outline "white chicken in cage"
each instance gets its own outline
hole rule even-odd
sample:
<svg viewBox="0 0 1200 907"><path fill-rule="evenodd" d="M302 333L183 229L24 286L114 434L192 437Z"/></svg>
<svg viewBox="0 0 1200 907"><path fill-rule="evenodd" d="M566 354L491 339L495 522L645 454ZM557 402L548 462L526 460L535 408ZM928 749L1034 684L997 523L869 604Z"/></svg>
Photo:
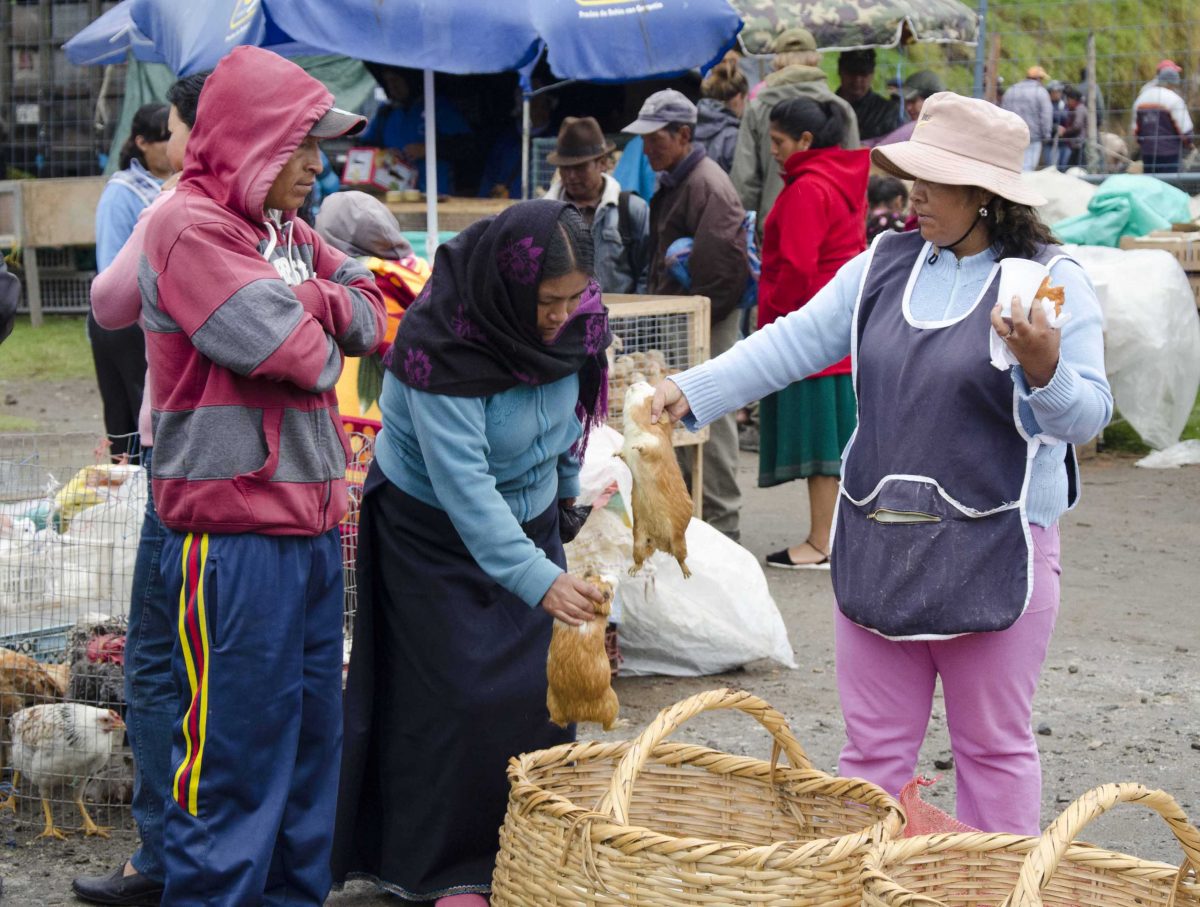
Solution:
<svg viewBox="0 0 1200 907"><path fill-rule="evenodd" d="M41 798L46 825L38 837L65 839L66 834L54 825L48 794L57 788L70 786L74 791L74 800L82 816L84 834L108 837L108 829L97 826L84 807L83 794L87 781L104 769L119 741L119 733L126 725L115 711L77 703L57 703L33 706L17 712L10 720L15 790L22 773L32 782ZM0 807L15 809L15 792Z"/></svg>

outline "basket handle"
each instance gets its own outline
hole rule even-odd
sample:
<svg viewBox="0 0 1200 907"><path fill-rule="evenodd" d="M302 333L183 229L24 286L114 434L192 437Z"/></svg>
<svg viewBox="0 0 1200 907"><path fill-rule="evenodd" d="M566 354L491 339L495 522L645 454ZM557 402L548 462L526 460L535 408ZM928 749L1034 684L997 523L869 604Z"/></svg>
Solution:
<svg viewBox="0 0 1200 907"><path fill-rule="evenodd" d="M773 767L780 749L786 754L791 765L799 769L811 769L812 765L804 750L792 733L784 716L762 699L748 692L725 688L697 694L663 710L632 744L616 768L608 791L597 804L596 812L611 813L620 824L627 824L633 786L645 763L655 748L686 721L704 712L725 709L737 709L753 717L768 730L774 739Z"/></svg>
<svg viewBox="0 0 1200 907"><path fill-rule="evenodd" d="M1176 891L1185 876L1188 864L1200 873L1200 834L1174 799L1164 791L1152 789L1136 783L1105 784L1087 792L1069 806L1042 834L1038 846L1026 856L1015 890L1001 907L1043 907L1041 892L1049 882L1069 847L1086 825L1119 803L1139 803L1156 811L1168 824L1185 854L1185 861L1176 881Z"/></svg>

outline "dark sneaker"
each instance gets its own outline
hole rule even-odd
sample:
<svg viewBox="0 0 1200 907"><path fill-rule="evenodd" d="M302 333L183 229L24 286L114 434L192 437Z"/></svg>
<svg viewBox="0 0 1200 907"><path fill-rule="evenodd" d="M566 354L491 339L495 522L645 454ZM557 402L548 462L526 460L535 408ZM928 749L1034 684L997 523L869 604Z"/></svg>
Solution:
<svg viewBox="0 0 1200 907"><path fill-rule="evenodd" d="M72 883L72 890L77 897L89 903L105 905L129 905L129 907L160 907L164 888L163 884L140 874L124 876L124 863L113 872L104 876L83 876L75 878Z"/></svg>

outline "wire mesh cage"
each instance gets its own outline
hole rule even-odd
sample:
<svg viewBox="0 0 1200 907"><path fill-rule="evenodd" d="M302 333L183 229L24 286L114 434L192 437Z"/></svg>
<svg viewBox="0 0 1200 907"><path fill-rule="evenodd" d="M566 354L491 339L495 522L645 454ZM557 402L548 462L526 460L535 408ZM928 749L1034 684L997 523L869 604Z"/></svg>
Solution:
<svg viewBox="0 0 1200 907"><path fill-rule="evenodd" d="M358 602L356 563L358 550L359 526L364 486L369 468L374 457L376 435L380 427L378 422L368 419L343 416L343 422L351 448L351 458L346 471L348 502L347 512L340 525L344 574L344 652L343 669L348 668L352 645L354 625Z"/></svg>
<svg viewBox="0 0 1200 907"><path fill-rule="evenodd" d="M0 750L3 756L5 794L16 794L5 802L23 828L96 830L96 825L127 825L132 788L132 762L124 742L124 648L130 598L147 494L147 477L136 456L112 460L110 441L87 433L0 435ZM137 450L136 439L110 439L130 448Z"/></svg>
<svg viewBox="0 0 1200 907"><path fill-rule="evenodd" d="M615 339L610 349L609 390L609 423L618 430L623 426L624 395L632 384L643 380L655 387L664 378L695 366L709 358L710 338L710 304L707 298L698 296L660 297L606 294L604 300L609 309L610 326ZM708 439L707 429L694 433L678 426L673 440L676 446L699 445Z"/></svg>
<svg viewBox="0 0 1200 907"><path fill-rule="evenodd" d="M85 176L99 173L112 139L124 89L125 65L83 67L70 64L61 45L115 4L98 0L13 0L0 6L0 124L6 133L5 151L12 178Z"/></svg>

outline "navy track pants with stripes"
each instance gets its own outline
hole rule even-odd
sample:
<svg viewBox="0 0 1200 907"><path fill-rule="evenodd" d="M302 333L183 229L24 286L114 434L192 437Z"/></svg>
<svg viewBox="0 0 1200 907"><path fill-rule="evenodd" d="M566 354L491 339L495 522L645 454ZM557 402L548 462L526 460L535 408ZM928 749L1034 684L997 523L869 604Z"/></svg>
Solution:
<svg viewBox="0 0 1200 907"><path fill-rule="evenodd" d="M178 607L178 631L172 663L180 702L173 736L171 788L165 810L166 903L176 907L196 905L322 905L332 885L329 864L342 737L343 579L339 533L335 529L316 537L167 533L161 564L167 587Z"/></svg>

